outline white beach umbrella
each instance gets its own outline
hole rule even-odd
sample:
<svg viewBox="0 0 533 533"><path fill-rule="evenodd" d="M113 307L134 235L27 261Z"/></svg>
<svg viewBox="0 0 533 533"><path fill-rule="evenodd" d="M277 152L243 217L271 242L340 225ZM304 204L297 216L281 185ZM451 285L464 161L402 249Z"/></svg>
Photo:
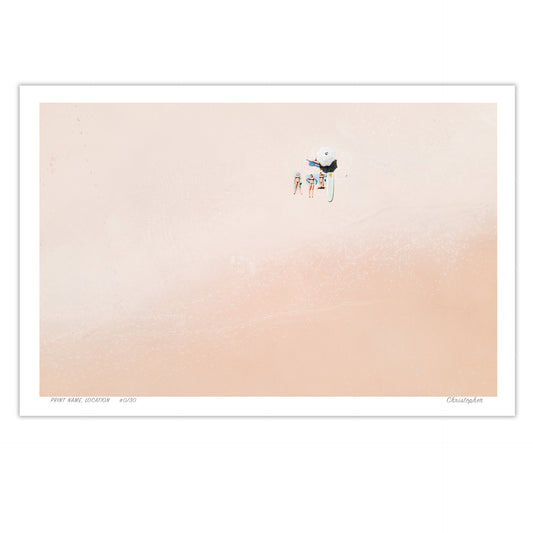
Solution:
<svg viewBox="0 0 533 533"><path fill-rule="evenodd" d="M329 166L335 159L335 155L333 150L328 147L323 147L318 150L316 158L320 165L325 166Z"/></svg>

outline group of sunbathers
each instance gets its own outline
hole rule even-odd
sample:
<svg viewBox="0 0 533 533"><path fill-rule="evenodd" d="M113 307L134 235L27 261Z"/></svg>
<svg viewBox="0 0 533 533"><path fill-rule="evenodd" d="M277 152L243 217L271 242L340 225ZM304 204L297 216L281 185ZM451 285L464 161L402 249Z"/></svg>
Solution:
<svg viewBox="0 0 533 533"><path fill-rule="evenodd" d="M319 173L311 173L306 176L306 181L309 185L308 192L308 197L313 199L314 195L315 185L318 185L317 189L325 189L326 179L325 173L321 172ZM294 195L299 191L302 195L302 178L300 172L296 172L294 176Z"/></svg>

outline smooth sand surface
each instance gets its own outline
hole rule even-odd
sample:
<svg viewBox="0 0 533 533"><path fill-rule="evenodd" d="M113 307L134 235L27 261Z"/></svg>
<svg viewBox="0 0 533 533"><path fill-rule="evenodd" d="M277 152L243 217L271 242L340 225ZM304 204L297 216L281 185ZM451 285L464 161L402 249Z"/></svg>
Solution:
<svg viewBox="0 0 533 533"><path fill-rule="evenodd" d="M488 104L42 104L41 113L41 395L173 395L484 396L496 395L496 106ZM304 161L323 145L334 147L339 161L334 203L327 203L324 191L315 190L315 199L293 194L293 172L309 173Z"/></svg>

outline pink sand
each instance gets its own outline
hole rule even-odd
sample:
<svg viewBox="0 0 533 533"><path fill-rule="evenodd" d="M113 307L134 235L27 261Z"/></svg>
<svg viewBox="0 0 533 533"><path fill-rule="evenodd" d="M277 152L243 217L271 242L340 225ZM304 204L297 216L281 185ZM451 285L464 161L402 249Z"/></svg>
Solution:
<svg viewBox="0 0 533 533"><path fill-rule="evenodd" d="M496 395L496 107L489 104L42 104L41 109L41 395ZM334 203L327 203L324 191L315 191L315 199L293 195L292 176L295 171L308 172L305 162L322 145L334 146L339 160Z"/></svg>

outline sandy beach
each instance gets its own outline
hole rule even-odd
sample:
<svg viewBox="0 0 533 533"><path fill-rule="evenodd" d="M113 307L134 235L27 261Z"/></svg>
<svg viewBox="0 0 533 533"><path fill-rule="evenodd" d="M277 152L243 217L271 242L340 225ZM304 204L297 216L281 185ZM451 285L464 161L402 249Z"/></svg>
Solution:
<svg viewBox="0 0 533 533"><path fill-rule="evenodd" d="M41 115L41 395L145 396L496 396L496 307L496 110L492 104L42 104ZM308 172L305 162L322 145L334 146L338 159L335 202L328 204L324 191L315 191L315 199L293 194L292 176L295 171Z"/></svg>

